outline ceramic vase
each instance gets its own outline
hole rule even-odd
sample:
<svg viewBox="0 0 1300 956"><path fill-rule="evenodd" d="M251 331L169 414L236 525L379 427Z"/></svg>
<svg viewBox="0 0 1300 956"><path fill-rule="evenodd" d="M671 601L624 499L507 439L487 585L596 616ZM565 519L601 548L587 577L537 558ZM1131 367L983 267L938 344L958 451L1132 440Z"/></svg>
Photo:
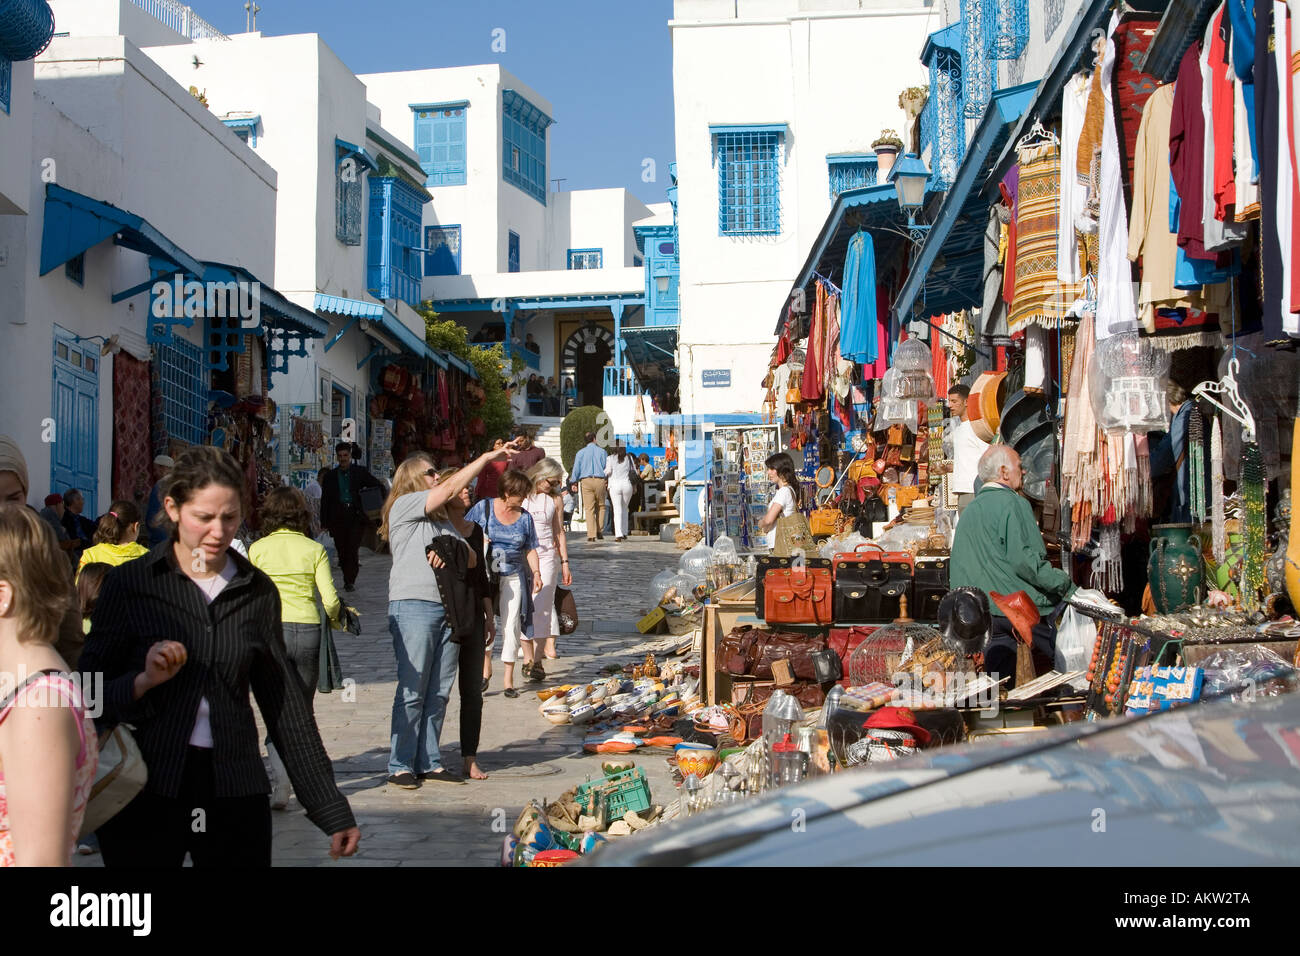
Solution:
<svg viewBox="0 0 1300 956"><path fill-rule="evenodd" d="M1152 599L1159 614L1167 614L1199 603L1202 596L1203 572L1200 540L1192 531L1192 524L1168 524L1153 526L1147 570Z"/></svg>

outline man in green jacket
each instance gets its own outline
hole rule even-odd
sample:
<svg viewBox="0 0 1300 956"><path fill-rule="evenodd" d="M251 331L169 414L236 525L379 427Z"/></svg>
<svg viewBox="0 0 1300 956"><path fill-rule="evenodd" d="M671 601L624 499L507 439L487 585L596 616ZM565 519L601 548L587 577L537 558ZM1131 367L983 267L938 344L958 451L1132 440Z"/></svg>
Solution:
<svg viewBox="0 0 1300 956"><path fill-rule="evenodd" d="M959 520L952 547L950 577L951 588L970 587L1006 595L1024 590L1043 616L1033 630L1033 650L1039 670L1054 661L1056 628L1047 619L1051 611L1077 589L1067 572L1051 566L1028 500L1019 493L1024 473L1018 453L1007 445L997 444L990 447L980 459L977 472L983 484ZM990 599L993 625L985 655L985 669L989 674L1009 675L1014 686L1016 651L1016 637L1010 621Z"/></svg>

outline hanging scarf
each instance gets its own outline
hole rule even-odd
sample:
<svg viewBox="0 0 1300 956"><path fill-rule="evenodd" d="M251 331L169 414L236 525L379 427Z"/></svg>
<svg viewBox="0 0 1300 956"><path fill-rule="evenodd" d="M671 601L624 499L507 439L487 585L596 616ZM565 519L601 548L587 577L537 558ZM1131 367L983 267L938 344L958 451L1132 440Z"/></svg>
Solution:
<svg viewBox="0 0 1300 956"><path fill-rule="evenodd" d="M826 319L826 308L828 293L825 283L819 280L816 284L815 304L810 327L806 351L805 364L800 383L800 392L803 399L808 402L820 402L824 396L825 363L824 358Z"/></svg>
<svg viewBox="0 0 1300 956"><path fill-rule="evenodd" d="M1086 313L1079 324L1069 379L1070 401L1067 408L1062 464L1063 488L1065 497L1072 507L1073 544L1076 550L1081 549L1091 537L1092 515L1099 500L1101 473L1098 458L1098 429L1089 390L1087 364L1094 347L1094 318Z"/></svg>

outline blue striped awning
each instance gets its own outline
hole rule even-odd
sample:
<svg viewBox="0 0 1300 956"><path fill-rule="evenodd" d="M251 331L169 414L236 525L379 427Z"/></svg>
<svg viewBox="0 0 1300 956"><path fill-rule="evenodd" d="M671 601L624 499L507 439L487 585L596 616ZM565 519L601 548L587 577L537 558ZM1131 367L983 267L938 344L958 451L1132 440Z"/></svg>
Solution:
<svg viewBox="0 0 1300 956"><path fill-rule="evenodd" d="M350 317L379 318L384 314L384 307L381 303L365 301L317 293L315 299L315 310L319 312L326 312Z"/></svg>

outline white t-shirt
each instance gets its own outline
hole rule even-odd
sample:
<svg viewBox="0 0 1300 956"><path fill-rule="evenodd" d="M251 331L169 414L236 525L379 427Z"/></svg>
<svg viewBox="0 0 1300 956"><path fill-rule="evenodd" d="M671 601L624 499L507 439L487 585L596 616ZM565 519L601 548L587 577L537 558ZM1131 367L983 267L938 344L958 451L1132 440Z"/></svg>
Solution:
<svg viewBox="0 0 1300 956"><path fill-rule="evenodd" d="M794 514L796 507L795 497L791 488L787 486L781 486L773 496L769 507L769 511L772 504L780 504L782 509L780 517L788 517ZM776 527L767 532L767 543L769 548L776 548Z"/></svg>
<svg viewBox="0 0 1300 956"><path fill-rule="evenodd" d="M954 493L973 493L980 457L991 446L975 435L971 421L963 421L953 432L954 467L950 480L950 490Z"/></svg>
<svg viewBox="0 0 1300 956"><path fill-rule="evenodd" d="M214 745L210 720L210 706L206 697L201 697L198 707L195 722L189 742L190 746L208 749L212 749ZM213 579L205 582L195 582L201 591L206 602L210 605L235 576L237 570L234 561L228 558L222 569Z"/></svg>

